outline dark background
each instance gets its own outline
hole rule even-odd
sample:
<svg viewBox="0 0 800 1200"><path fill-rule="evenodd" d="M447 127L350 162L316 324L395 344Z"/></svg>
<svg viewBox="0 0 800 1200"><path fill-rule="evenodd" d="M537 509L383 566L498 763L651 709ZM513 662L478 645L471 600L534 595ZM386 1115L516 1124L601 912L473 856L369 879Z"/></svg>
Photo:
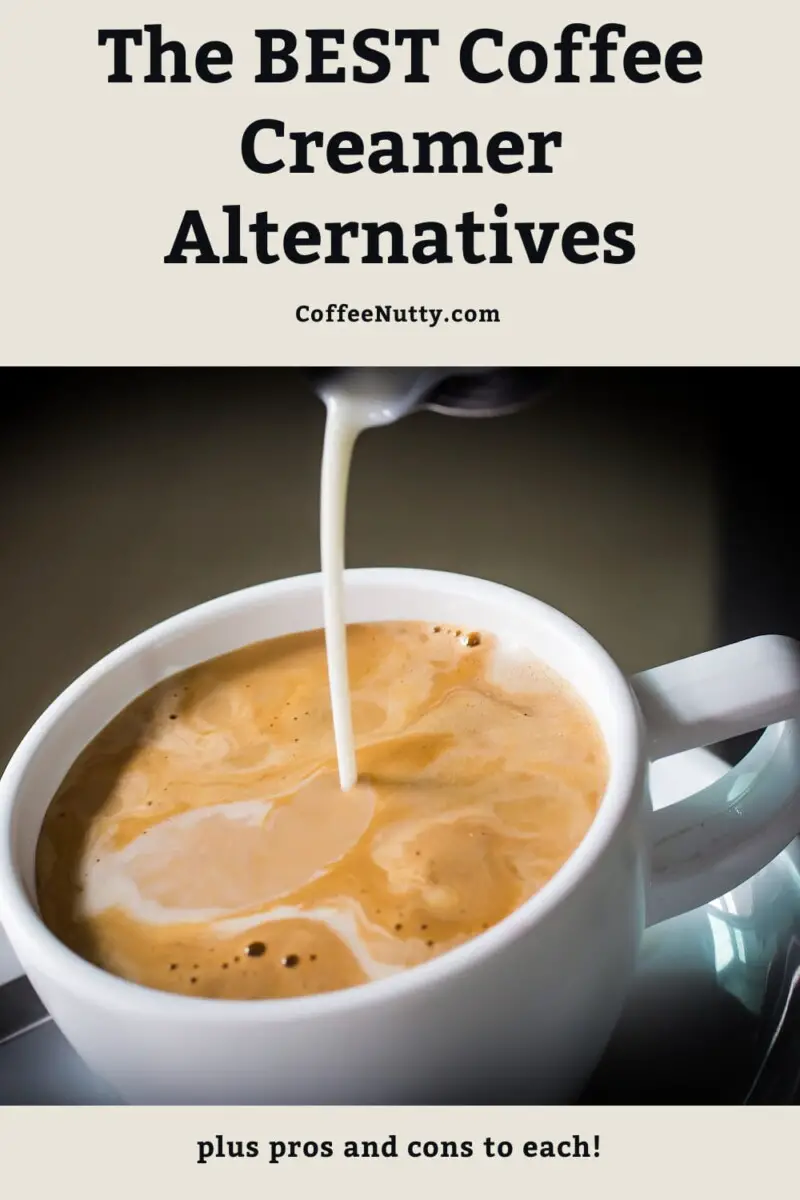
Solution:
<svg viewBox="0 0 800 1200"><path fill-rule="evenodd" d="M352 476L348 550L350 564L426 566L483 575L539 595L584 623L630 671L762 632L800 635L796 590L798 509L794 437L786 429L798 373L778 370L576 370L561 373L557 389L521 414L477 423L425 413L363 437ZM0 445L0 606L5 700L0 708L0 761L4 761L38 712L94 659L158 619L222 592L270 578L317 569L318 480L324 410L297 369L2 370L7 415Z"/></svg>
<svg viewBox="0 0 800 1200"><path fill-rule="evenodd" d="M561 375L559 389L521 414L477 423L427 413L365 436L357 451L351 486L348 561L353 565L418 565L484 575L539 595L584 623L630 671L764 631L800 635L795 593L797 526L795 440L786 427L798 374L779 370L574 370ZM214 595L265 579L317 569L318 479L324 411L298 370L30 370L1 371L7 414L0 447L0 604L5 701L0 712L0 760L4 760L39 710L94 659L153 622Z"/></svg>

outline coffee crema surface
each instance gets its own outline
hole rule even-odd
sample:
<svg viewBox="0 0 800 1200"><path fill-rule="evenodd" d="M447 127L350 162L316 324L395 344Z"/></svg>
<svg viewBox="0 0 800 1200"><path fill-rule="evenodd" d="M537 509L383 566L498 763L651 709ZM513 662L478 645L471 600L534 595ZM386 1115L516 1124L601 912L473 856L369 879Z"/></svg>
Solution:
<svg viewBox="0 0 800 1200"><path fill-rule="evenodd" d="M322 630L260 642L187 670L143 694L110 723L76 760L47 811L37 849L36 880L42 919L57 937L84 958L118 976L151 988L200 997L251 999L294 997L352 987L412 967L478 936L536 893L573 853L592 823L608 779L607 755L596 720L576 693L547 667L504 650L492 636L445 626L390 622L349 626L347 648L360 781L346 794L339 789Z"/></svg>

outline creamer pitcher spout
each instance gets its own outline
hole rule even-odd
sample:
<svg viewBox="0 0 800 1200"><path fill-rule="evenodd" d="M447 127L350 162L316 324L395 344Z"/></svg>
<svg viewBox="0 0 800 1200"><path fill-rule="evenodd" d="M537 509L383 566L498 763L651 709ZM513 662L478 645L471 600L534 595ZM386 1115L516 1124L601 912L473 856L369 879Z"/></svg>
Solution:
<svg viewBox="0 0 800 1200"><path fill-rule="evenodd" d="M329 405L339 397L369 396L376 409L376 424L383 424L420 409L426 409L453 416L480 418L500 416L520 410L537 401L551 385L558 371L548 368L379 368L356 367L352 368L317 368L310 372L312 384L322 399Z"/></svg>

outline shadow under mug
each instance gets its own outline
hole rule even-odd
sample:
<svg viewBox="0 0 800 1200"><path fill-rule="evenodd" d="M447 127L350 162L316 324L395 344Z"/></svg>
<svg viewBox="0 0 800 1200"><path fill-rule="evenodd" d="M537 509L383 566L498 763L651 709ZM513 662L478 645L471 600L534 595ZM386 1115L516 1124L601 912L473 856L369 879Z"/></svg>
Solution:
<svg viewBox="0 0 800 1200"><path fill-rule="evenodd" d="M214 1000L162 993L119 979L74 955L47 930L38 915L34 889L35 848L44 813L67 770L86 744L129 702L172 674L256 641L322 626L321 581L316 575L263 584L201 605L148 630L101 660L57 698L25 737L0 780L0 920L24 969L58 1026L85 1062L128 1102L160 1104L560 1103L575 1098L594 1067L620 1013L645 926L708 902L738 885L768 863L800 830L800 655L797 644L781 637L758 638L642 673L629 681L587 631L543 603L497 584L452 574L408 569L367 569L346 572L348 621L417 620L479 628L549 664L585 698L600 724L609 754L610 779L596 817L581 845L541 891L489 931L421 966L353 989L296 999L252 1001ZM766 731L743 761L704 791L653 813L648 790L648 761L760 729Z"/></svg>

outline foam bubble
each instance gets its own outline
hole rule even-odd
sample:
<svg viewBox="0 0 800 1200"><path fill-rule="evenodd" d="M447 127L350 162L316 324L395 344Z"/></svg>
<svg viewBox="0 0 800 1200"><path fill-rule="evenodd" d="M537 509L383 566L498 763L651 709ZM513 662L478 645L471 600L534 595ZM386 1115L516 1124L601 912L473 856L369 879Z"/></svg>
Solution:
<svg viewBox="0 0 800 1200"><path fill-rule="evenodd" d="M398 947L396 939L391 938L381 927L368 922L361 907L352 899L340 898L334 903L317 907L283 906L272 908L267 912L215 922L213 931L223 937L247 933L250 929L274 922L299 920L322 924L345 944L368 979L373 980L386 978L404 969L407 965L407 953Z"/></svg>

